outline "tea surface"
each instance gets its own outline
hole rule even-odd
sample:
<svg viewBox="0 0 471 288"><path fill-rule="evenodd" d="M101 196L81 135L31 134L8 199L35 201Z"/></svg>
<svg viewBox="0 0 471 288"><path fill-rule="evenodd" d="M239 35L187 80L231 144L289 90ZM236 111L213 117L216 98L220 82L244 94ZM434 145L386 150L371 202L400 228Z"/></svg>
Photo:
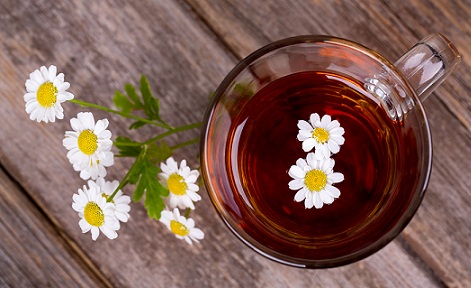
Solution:
<svg viewBox="0 0 471 288"><path fill-rule="evenodd" d="M239 226L254 239L276 251L296 257L307 257L311 259L324 259L356 252L375 240L389 230L408 204L414 189L417 164L414 135L400 124L392 121L383 110L377 100L363 90L361 83L357 83L342 76L317 72L303 72L284 77L269 84L251 98L231 124L232 136L226 148L226 167L229 173L233 190L238 191L234 196L233 208L240 212ZM288 184L292 179L287 172L298 158L306 158L307 153L302 150L302 144L296 137L299 130L297 124L299 120L308 120L311 113L318 113L321 117L327 113L345 129L345 142L338 153L331 156L335 161L334 172L341 172L345 178L341 183L334 184L342 193L330 206L326 204L320 209L305 209L303 202L294 202L296 191L290 190Z"/></svg>

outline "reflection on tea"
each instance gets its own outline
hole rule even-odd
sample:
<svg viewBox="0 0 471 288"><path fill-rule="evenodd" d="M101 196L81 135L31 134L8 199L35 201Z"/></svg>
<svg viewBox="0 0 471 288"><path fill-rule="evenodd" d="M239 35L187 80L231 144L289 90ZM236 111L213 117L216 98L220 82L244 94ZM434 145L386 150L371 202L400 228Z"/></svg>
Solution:
<svg viewBox="0 0 471 288"><path fill-rule="evenodd" d="M313 259L327 259L349 254L363 249L390 230L407 207L416 188L418 163L415 135L402 123L391 120L374 97L364 91L362 84L341 75L318 72L302 72L278 79L264 87L242 106L237 116L231 119L231 137L226 147L226 166L235 195L232 210L238 211L238 224L250 237L273 250L294 257ZM319 209L305 209L303 202L294 201L295 191L289 189L288 184L292 179L287 172L297 159L307 157L296 137L299 131L297 124L299 120L308 120L311 113L328 114L345 129L345 142L335 157L335 171L344 174L345 180L335 185L342 193L334 202Z"/></svg>

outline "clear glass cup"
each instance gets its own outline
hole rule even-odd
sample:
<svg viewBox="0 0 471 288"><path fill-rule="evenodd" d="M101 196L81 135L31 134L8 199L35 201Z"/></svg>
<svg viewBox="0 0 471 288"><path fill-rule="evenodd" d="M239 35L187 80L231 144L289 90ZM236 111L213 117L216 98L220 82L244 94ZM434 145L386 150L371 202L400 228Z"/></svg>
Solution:
<svg viewBox="0 0 471 288"><path fill-rule="evenodd" d="M457 49L442 35L434 34L420 41L393 64L377 53L359 44L343 39L327 36L298 36L275 42L256 51L240 62L225 78L216 91L204 120L201 147L202 177L212 202L224 222L237 237L254 250L270 259L292 266L310 268L328 268L346 264L362 259L384 247L403 230L417 210L424 195L430 176L432 161L432 144L429 126L421 101L446 78L460 59ZM307 209L292 199L296 191L288 190L289 164L278 168L279 159L292 158L292 165L301 154L301 142L294 139L297 132L295 118L305 119L310 109L314 112L336 115L345 127L345 151L332 156L338 168L345 176L345 184L337 184L342 194L333 203L320 209ZM289 91L299 77L313 77L314 84L306 83L315 93L284 98L275 91ZM257 147L258 140L283 132L272 145ZM375 127L371 133L355 128L356 123L369 122ZM347 88L330 90L330 79L344 81ZM254 128L256 120L264 122L268 117L277 123L272 126ZM360 148L369 136L377 145L373 150ZM361 98L351 100L345 92L348 87ZM322 88L334 96L323 103ZM272 88L264 100L257 103L257 97ZM293 126L291 134L280 129L286 125ZM382 129L382 125L388 126L392 130Z"/></svg>

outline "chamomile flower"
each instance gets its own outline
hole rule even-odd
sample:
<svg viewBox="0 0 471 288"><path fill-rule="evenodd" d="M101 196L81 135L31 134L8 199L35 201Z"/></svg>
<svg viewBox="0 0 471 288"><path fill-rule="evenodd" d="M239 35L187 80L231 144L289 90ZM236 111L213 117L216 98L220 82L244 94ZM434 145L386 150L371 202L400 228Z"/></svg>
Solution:
<svg viewBox="0 0 471 288"><path fill-rule="evenodd" d="M115 205L115 215L118 220L122 222L127 222L131 215L129 215L131 198L128 196L123 194L122 190L118 190L118 191L110 202ZM103 197L108 200L108 197L112 195L119 185L119 181L115 180L111 182L112 181L105 181L105 179L99 176L96 181L90 180L88 182L89 187L98 187Z"/></svg>
<svg viewBox="0 0 471 288"><path fill-rule="evenodd" d="M69 150L67 156L75 171L80 171L80 177L85 180L90 178L94 180L100 177L106 176L106 167L114 165L114 154L110 151L112 144L110 131L106 129L109 123L107 119L98 120L96 124L92 113L88 112L78 113L77 118L73 118L69 121L74 131L66 131L63 141L63 146Z"/></svg>
<svg viewBox="0 0 471 288"><path fill-rule="evenodd" d="M288 173L293 179L288 183L290 190L298 190L293 199L298 202L304 201L305 208L310 209L314 206L315 208L319 209L323 207L323 204L331 204L334 200L340 196L340 190L332 185L338 183L344 181L344 174L337 172L333 172L333 169L335 162L332 158L328 158L317 160L314 153L310 152L307 156L306 160L301 158L296 161L296 165L291 166Z"/></svg>
<svg viewBox="0 0 471 288"><path fill-rule="evenodd" d="M163 210L161 213L161 217L159 221L166 225L169 230L179 239L184 239L187 243L191 245L193 241L198 242L204 238L204 234L202 230L195 228L195 221L191 218L186 218L183 216L181 216L179 211L176 207L173 212L168 210Z"/></svg>
<svg viewBox="0 0 471 288"><path fill-rule="evenodd" d="M297 125L300 130L298 131L297 139L302 142L302 147L305 152L308 152L315 148L315 153L316 159L329 158L333 154L338 153L340 149L340 145L343 145L345 140L343 136L344 132L344 128L342 128L337 120L332 121L330 115L324 115L321 119L318 113L314 113L310 115L309 122L304 120L300 120Z"/></svg>
<svg viewBox="0 0 471 288"><path fill-rule="evenodd" d="M90 187L88 190L85 185L82 189L78 189L78 194L74 194L72 207L78 214L81 219L79 225L83 234L91 230L92 239L96 241L100 231L110 239L114 239L118 236L116 232L119 228L119 223L114 214L115 206L111 203L107 202L105 198L102 196L98 187Z"/></svg>
<svg viewBox="0 0 471 288"><path fill-rule="evenodd" d="M25 83L27 93L24 96L26 112L30 115L30 119L39 122L43 121L47 123L50 122L55 122L55 118L62 119L64 118L63 109L60 104L75 97L74 95L66 90L70 87L69 83L64 81L64 73L57 74L57 70L56 66L52 65L47 69L44 65L30 74L30 78Z"/></svg>
<svg viewBox="0 0 471 288"><path fill-rule="evenodd" d="M162 184L169 189L170 194L168 204L171 209L177 207L181 209L187 209L185 208L195 209L193 202L201 200L201 196L196 192L199 190L199 186L195 184L196 181L199 176L199 172L196 170L191 170L186 164L186 160L182 160L180 164L180 168L178 167L178 163L171 157L166 160L166 164L162 162L160 166L162 173L159 173L159 177Z"/></svg>

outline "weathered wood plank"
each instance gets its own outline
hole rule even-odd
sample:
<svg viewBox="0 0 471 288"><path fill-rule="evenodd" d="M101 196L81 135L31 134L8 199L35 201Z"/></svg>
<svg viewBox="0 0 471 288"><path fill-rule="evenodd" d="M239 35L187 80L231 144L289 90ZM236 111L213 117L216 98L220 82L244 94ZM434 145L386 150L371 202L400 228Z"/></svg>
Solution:
<svg viewBox="0 0 471 288"><path fill-rule="evenodd" d="M22 97L24 82L29 72L43 64L56 64L72 85L71 91L80 99L111 105L112 92L127 82L136 83L141 73L146 73L161 97L164 117L177 124L201 120L207 103L208 95L242 55L239 51L250 52L265 41L273 40L272 36L260 37L273 29L292 35L310 32L296 29L305 25L299 20L296 27L282 29L283 19L270 18L279 14L267 9L274 4L241 3L243 10L234 10L232 18L234 33L242 33L228 43L229 34L220 36L238 56L233 56L216 36L182 2L162 1L118 1L110 3L83 1L43 1L33 3L22 1L0 2L2 26L0 31L0 86L3 103L0 107L0 162L41 208L46 212L58 229L80 247L96 268L95 272L108 279L112 286L143 287L267 287L305 286L332 287L439 287L441 283L399 243L394 242L372 257L352 265L334 269L311 271L295 269L274 263L254 253L234 238L222 224L204 193L202 202L194 213L197 223L206 231L206 239L198 246L189 247L177 241L158 223L149 219L140 203L132 205L131 221L120 229L118 239L112 241L105 239L102 234L95 244L89 235L82 235L77 224L79 218L70 207L72 195L83 183L67 161L61 142L64 131L70 129L67 120L48 125L32 123L25 113ZM256 26L240 29L239 16L261 9L257 21L269 18L272 24L266 27ZM123 134L128 123L112 116L110 127L114 135ZM116 164L109 172L110 179L122 176L129 162L117 160ZM176 155L192 159L197 154L195 146ZM66 119L83 110L66 104ZM369 33L365 38L383 49L388 42L377 42ZM143 130L133 134L138 137L147 137L151 130ZM324 11L311 9L309 13L320 17ZM228 26L223 19L215 17L222 27ZM302 10L309 7L300 2L295 4ZM327 30L329 23L317 22ZM244 41L244 36L250 36L252 40ZM239 41L242 48L234 48ZM95 113L101 117L105 117L104 113ZM242 7L235 4L227 7Z"/></svg>
<svg viewBox="0 0 471 288"><path fill-rule="evenodd" d="M49 220L30 200L18 186L0 169L0 279L4 282L0 286L23 287L61 287L106 287L106 279L101 279L100 275L90 269L90 264L83 261L82 257L72 250L61 234Z"/></svg>

